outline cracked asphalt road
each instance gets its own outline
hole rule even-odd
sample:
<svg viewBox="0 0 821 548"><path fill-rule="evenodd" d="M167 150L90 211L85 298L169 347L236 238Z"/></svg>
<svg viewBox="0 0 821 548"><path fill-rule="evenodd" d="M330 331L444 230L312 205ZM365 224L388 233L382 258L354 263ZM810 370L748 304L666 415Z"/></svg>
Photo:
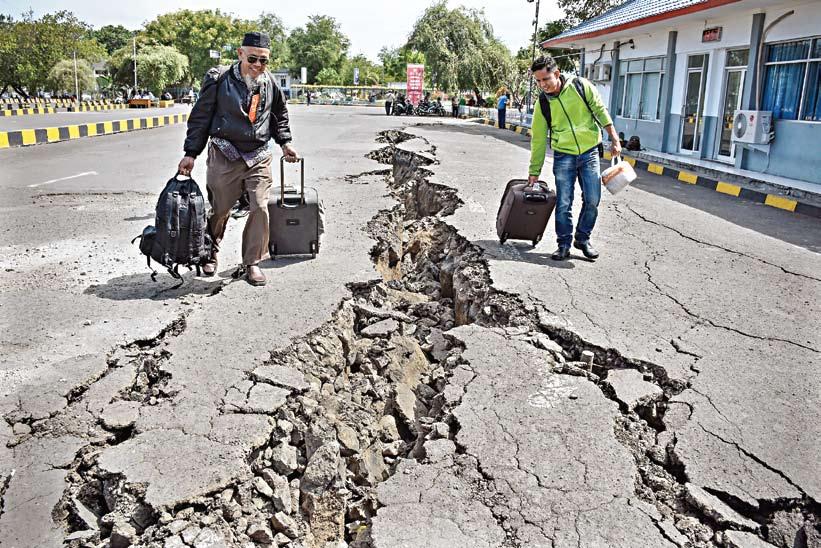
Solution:
<svg viewBox="0 0 821 548"><path fill-rule="evenodd" d="M372 109L293 107L293 125L300 151L308 158L306 180L316 182L328 211L326 240L316 261L284 260L268 264L269 286L261 290L230 281L231 266L238 262L240 223L231 222L217 279L189 281L177 291L166 277L152 284L130 239L150 220L155 196L178 162L183 126L2 152L0 246L0 415L0 546L62 546L66 531L51 519L73 461L93 444L105 447L96 456L102 470L147 488L145 500L157 510L168 510L251 476L246 461L274 429L268 418L285 399L273 389L258 390L246 379L277 349L325 323L349 291L345 284L377 278L369 253L373 243L363 229L371 218L394 204L379 176L351 177L385 168L366 158L377 132L398 124ZM632 363L660 368L674 391L656 438L670 444L688 482L753 512L777 501L817 505L821 490L816 449L820 438L819 313L821 226L814 220L727 199L650 175L616 198L605 195L594 239L603 255L595 264L578 257L561 264L550 262L552 224L539 247L495 241L494 220L501 188L527 168L527 142L519 136L471 124L449 123L409 129L432 144L437 164L426 166L431 183L454 189L463 205L443 220L483 251L495 289L518 296L552 328L570 331L596 349L611 349ZM544 373L547 353L483 327L469 326L450 332L466 346L467 367L450 378L459 430L454 439L426 443L427 461L401 461L393 477L379 487L380 509L372 530L374 546L672 546L680 541L671 523L635 494L639 469L618 434L619 407L586 379ZM159 369L170 377L154 401L140 401L126 441L93 440L93 429L137 371L127 357L159 341L170 359L158 354ZM97 173L34 188L29 185L89 172ZM204 184L204 161L199 161L193 176ZM428 148L410 140L403 148L423 152Z"/></svg>

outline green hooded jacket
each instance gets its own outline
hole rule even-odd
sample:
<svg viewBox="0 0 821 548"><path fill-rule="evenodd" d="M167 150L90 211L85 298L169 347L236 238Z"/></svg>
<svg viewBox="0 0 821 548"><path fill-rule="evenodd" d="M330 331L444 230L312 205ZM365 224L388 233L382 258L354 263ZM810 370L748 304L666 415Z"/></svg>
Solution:
<svg viewBox="0 0 821 548"><path fill-rule="evenodd" d="M596 120L604 127L612 124L612 120L604 105L596 88L588 81L581 79L589 105L595 115L595 119L572 83L573 76L564 80L562 88L558 95L548 95L552 121L551 147L554 151L578 156L601 143L601 132ZM531 154L529 174L533 176L539 176L542 170L546 152L548 131L546 118L542 113L538 100L535 105L531 130Z"/></svg>

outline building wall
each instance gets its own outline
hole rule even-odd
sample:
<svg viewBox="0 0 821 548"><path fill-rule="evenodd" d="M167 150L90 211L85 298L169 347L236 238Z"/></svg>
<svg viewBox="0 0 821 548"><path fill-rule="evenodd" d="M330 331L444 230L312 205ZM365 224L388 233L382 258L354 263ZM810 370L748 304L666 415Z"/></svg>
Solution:
<svg viewBox="0 0 821 548"><path fill-rule="evenodd" d="M626 34L597 37L598 42L587 41L582 44L586 51L586 62L590 64L597 56L602 43L607 43L606 49L613 49L614 42L634 39L635 49L626 46L619 48L618 61L666 55L669 31L676 30L674 82L669 112L661 113L659 122L627 119L613 115L617 130L624 132L625 136L638 135L644 147L648 149L678 153L687 74L688 56L694 54L708 54L706 90L701 112L704 120L704 127L699 158L717 159L724 102L725 68L727 50L749 47L754 13L765 12L765 26L790 9L796 12L774 27L767 36L765 43L821 36L821 1L803 1L799 2L781 2L777 5L751 8L749 2L739 3L733 13L718 18L678 22L674 20L644 28L633 29ZM821 184L821 154L811 152L810 148L821 141L821 123L784 120L777 120L775 126L776 139L772 144L769 157L759 152L747 152L742 155L741 167ZM715 26L723 27L720 42L701 43L703 29ZM607 105L613 91L613 85L596 83ZM612 62L612 52L607 52L602 60ZM617 82L618 66L613 66L614 82ZM667 128L667 141L662 143L665 123Z"/></svg>

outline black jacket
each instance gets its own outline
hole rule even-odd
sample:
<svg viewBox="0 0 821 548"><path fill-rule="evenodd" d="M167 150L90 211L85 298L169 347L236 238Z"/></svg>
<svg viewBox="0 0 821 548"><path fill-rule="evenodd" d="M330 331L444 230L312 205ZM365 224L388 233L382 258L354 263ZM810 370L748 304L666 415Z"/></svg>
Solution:
<svg viewBox="0 0 821 548"><path fill-rule="evenodd" d="M221 68L215 67L208 71L204 77L199 97L189 116L187 135L184 146L186 156L196 157L204 150L209 137L217 137L229 140L240 152L251 152L265 145L272 137L277 144L281 145L291 141L287 108L283 94L269 73L267 83L261 86L256 121L251 123L246 112L248 102L248 89L244 82L236 78L233 68L228 68L226 73L221 78Z"/></svg>

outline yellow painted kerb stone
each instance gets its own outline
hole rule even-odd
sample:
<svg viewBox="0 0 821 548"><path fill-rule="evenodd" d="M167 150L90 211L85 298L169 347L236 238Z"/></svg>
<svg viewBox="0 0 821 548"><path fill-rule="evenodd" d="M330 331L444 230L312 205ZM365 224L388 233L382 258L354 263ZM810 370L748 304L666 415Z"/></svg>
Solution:
<svg viewBox="0 0 821 548"><path fill-rule="evenodd" d="M79 126L77 125L69 125L68 128L69 138L71 139L75 139L80 137Z"/></svg>
<svg viewBox="0 0 821 548"><path fill-rule="evenodd" d="M793 212L795 210L797 205L797 201L775 195L770 195L768 194L765 199L765 204L769 206L778 208Z"/></svg>
<svg viewBox="0 0 821 548"><path fill-rule="evenodd" d="M55 142L60 140L59 129L55 127L46 128L47 140L49 142Z"/></svg>
<svg viewBox="0 0 821 548"><path fill-rule="evenodd" d="M663 169L664 169L662 165L653 163L649 163L648 166L648 172L650 172L658 175L662 175L663 173Z"/></svg>
<svg viewBox="0 0 821 548"><path fill-rule="evenodd" d="M690 184L696 184L697 180L697 175L685 171L681 171L678 176L678 180Z"/></svg>
<svg viewBox="0 0 821 548"><path fill-rule="evenodd" d="M113 122L109 121L108 122L104 122L104 132L105 134L109 134L114 132L113 126Z"/></svg>
<svg viewBox="0 0 821 548"><path fill-rule="evenodd" d="M21 130L22 140L22 145L31 145L36 144L36 134L34 129Z"/></svg>
<svg viewBox="0 0 821 548"><path fill-rule="evenodd" d="M738 197L742 187L724 182L719 181L716 187L716 191L722 193Z"/></svg>
<svg viewBox="0 0 821 548"><path fill-rule="evenodd" d="M9 147L9 143L8 134L7 132L0 132L0 148L7 148Z"/></svg>

